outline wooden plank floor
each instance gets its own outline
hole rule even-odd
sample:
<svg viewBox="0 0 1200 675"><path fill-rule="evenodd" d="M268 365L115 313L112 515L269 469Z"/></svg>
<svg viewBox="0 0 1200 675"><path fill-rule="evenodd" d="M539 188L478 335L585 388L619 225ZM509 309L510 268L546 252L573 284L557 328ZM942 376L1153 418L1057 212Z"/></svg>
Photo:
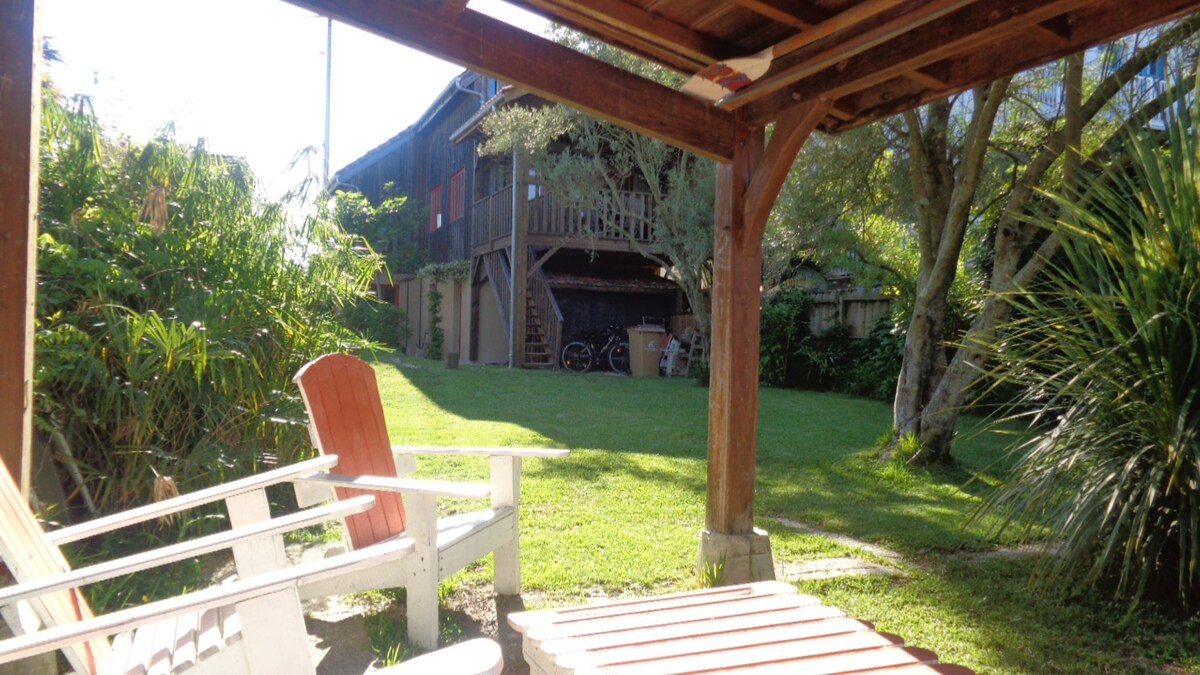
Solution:
<svg viewBox="0 0 1200 675"><path fill-rule="evenodd" d="M533 675L586 674L668 675L690 673L876 673L880 675L959 674L972 672L965 668L939 663L934 652L906 647L900 637L876 632L871 624L849 618L840 610L822 605L817 598L798 594L791 584L771 581L574 608L509 614L509 624L523 636L523 652Z"/></svg>

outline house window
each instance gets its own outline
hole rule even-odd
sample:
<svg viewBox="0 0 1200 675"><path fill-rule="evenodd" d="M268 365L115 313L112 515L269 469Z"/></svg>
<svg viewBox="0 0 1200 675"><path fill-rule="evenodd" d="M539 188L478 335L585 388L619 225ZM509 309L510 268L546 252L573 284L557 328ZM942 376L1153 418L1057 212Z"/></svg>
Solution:
<svg viewBox="0 0 1200 675"><path fill-rule="evenodd" d="M456 222L464 217L465 209L465 169L461 169L451 176L449 183L449 222L452 223Z"/></svg>
<svg viewBox="0 0 1200 675"><path fill-rule="evenodd" d="M428 231L433 232L442 226L442 185L439 184L432 189L429 194L428 206L429 212L429 220Z"/></svg>

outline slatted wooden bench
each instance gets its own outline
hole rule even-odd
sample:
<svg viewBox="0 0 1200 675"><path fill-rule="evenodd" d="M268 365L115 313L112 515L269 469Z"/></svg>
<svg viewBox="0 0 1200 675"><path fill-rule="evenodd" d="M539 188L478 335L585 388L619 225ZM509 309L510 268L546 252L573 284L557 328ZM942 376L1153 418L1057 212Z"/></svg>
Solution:
<svg viewBox="0 0 1200 675"><path fill-rule="evenodd" d="M509 614L508 623L523 636L523 653L533 675L585 674L660 675L711 673L875 673L880 675L969 674L968 668L939 663L934 652L905 646L899 637L876 632L871 624L849 618L837 608L825 606L816 598L798 594L793 585L771 581L574 608Z"/></svg>

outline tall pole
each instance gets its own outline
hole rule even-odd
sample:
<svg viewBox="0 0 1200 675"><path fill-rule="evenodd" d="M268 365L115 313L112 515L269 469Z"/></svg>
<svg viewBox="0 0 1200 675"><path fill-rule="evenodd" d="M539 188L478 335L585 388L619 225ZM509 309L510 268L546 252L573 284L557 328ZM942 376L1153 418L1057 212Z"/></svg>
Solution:
<svg viewBox="0 0 1200 675"><path fill-rule="evenodd" d="M327 18L326 66L325 89L325 109L323 155L323 180L322 185L324 189L329 189L330 171L330 139L331 117L331 94L332 72L332 18Z"/></svg>

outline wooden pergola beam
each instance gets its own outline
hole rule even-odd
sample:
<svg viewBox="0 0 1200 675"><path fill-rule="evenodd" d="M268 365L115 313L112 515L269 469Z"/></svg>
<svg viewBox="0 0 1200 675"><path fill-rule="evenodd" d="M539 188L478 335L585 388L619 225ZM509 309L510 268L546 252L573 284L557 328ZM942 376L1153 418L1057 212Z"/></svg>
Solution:
<svg viewBox="0 0 1200 675"><path fill-rule="evenodd" d="M733 115L696 99L617 68L469 9L450 20L433 11L420 9L404 3L373 0L288 0L288 2L345 22L451 62L522 87L542 98L574 107L589 114L717 161L729 161L733 155Z"/></svg>
<svg viewBox="0 0 1200 675"><path fill-rule="evenodd" d="M4 0L0 5L0 458L24 494L29 492L32 447L33 337L35 282L35 261L40 83L36 68L40 46L36 38L34 0Z"/></svg>

